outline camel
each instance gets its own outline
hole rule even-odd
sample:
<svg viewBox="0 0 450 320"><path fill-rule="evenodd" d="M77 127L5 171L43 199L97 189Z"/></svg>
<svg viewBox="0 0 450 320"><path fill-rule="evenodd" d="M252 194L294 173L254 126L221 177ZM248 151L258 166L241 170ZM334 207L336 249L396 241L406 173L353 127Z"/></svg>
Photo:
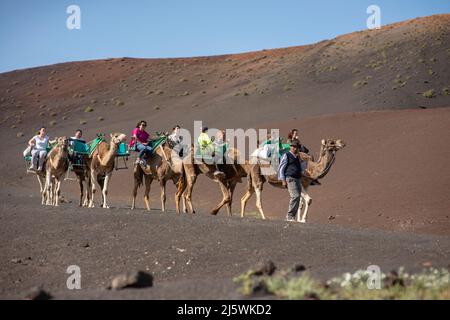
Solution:
<svg viewBox="0 0 450 320"><path fill-rule="evenodd" d="M166 142L158 147L150 158L145 166L136 163L134 166L134 187L132 193L132 204L131 209L135 210L135 202L139 186L143 184L143 179L145 182L145 188L144 199L147 210L150 210L149 196L151 184L154 180L158 180L161 188L161 210L165 213L166 191L166 185L167 181L172 180L177 187L177 191L175 197L176 209L177 213L180 213L180 200L184 190L182 182L183 176L183 166L180 158L172 157L172 151L167 142Z"/></svg>
<svg viewBox="0 0 450 320"><path fill-rule="evenodd" d="M307 167L301 180L302 185L301 204L297 216L297 222L306 223L307 215L310 204L311 205L312 199L307 192L308 188L313 180L323 178L329 171L334 163L336 152L337 151L345 147L345 143L341 140L335 140L329 139L327 140L322 140L320 154L319 158L317 162L313 161L312 157L303 153L299 153L302 160L307 162ZM249 171L249 176L247 186L247 191L241 199L241 217L244 217L246 205L251 196L256 193L257 200L256 198L257 207L262 217L264 218L264 213L262 207L261 195L262 193L263 185L266 180L273 186L282 188L282 182L277 179L277 175L270 175L266 177L261 173L261 164L254 164ZM304 201L304 206L303 215L301 215L303 204Z"/></svg>
<svg viewBox="0 0 450 320"><path fill-rule="evenodd" d="M47 205L59 206L60 189L62 181L68 169L68 139L65 137L57 138L57 143L55 147L51 150L47 156L46 163L46 180L44 190L44 195L42 201L45 201Z"/></svg>
<svg viewBox="0 0 450 320"><path fill-rule="evenodd" d="M220 209L225 205L227 206L227 211L230 216L232 215L232 209L231 207L235 188L238 182L243 178L247 176L247 172L249 168L248 164L241 165L236 163L236 159L238 158L238 150L230 148L227 153L228 157L233 160L233 164L225 164L219 165L221 171L226 174L223 176L216 176L213 174L216 169L215 165L209 164L203 162L199 164L194 163L193 152L190 153L191 161L190 163L183 162L184 179L183 183L184 195L186 206L185 212L195 213L192 203L192 197L193 187L199 175L203 174L219 184L223 197L221 202L210 212L213 215L217 215ZM190 149L193 150L193 145Z"/></svg>
<svg viewBox="0 0 450 320"><path fill-rule="evenodd" d="M109 184L115 164L115 159L118 152L119 145L126 140L127 136L122 133L114 133L110 135L111 139L109 145L107 142L103 141L98 144L92 155L88 160L87 163L90 176L91 188L89 203L90 208L94 208L94 198L96 190L96 181L102 190L102 202L101 207L105 208L109 208L106 198Z"/></svg>

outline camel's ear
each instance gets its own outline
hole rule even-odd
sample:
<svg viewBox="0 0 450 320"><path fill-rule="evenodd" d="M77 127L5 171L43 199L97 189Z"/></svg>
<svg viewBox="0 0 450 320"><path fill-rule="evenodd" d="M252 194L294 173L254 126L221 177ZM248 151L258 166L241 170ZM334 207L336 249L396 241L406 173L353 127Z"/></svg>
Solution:
<svg viewBox="0 0 450 320"><path fill-rule="evenodd" d="M323 138L321 142L323 146L324 145L326 144L326 140L324 139Z"/></svg>
<svg viewBox="0 0 450 320"><path fill-rule="evenodd" d="M112 133L111 132L110 136L112 139L114 137Z"/></svg>

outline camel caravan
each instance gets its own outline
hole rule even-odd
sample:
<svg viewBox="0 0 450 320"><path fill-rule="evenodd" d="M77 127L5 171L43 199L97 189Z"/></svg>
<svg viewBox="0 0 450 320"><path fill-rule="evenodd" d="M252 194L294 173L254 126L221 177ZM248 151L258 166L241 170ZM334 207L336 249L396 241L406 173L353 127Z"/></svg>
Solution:
<svg viewBox="0 0 450 320"><path fill-rule="evenodd" d="M214 129L218 133L213 137L209 137L209 129L203 126L195 144L184 138L181 126L174 126L172 133L158 133L152 137L146 132L146 121L140 121L132 132L131 141L127 144L127 135L122 133L111 133L108 140L104 134L98 134L94 140L87 142L82 138L82 131L78 129L72 138L62 137L50 140L46 133L46 128L42 127L37 135L33 137L24 153L28 173L35 174L39 182L42 205L60 206L61 185L66 180L77 180L80 189L79 206L94 208L97 185L101 192L100 208L109 208L107 200L108 190L112 174L115 170L128 169L127 164L129 157L133 158L133 173L134 185L132 191L131 209L135 209L136 199L139 187L145 186L144 199L146 209L150 211L150 200L149 195L152 182L157 181L160 187L161 210L166 212L166 183L171 180L176 187L175 200L177 213L196 213L192 201L193 189L199 175L203 174L219 185L223 199L209 212L213 215L217 215L221 208L225 206L228 214L232 216L232 204L234 192L238 183L246 182L246 191L241 200L240 215L244 218L247 203L254 193L256 197L256 207L262 219L266 219L262 204L262 192L265 181L273 187L288 189L291 199L287 220L306 223L308 210L312 200L308 193L308 187L321 184L320 180L325 177L335 162L336 152L346 146L342 140L326 139L322 140L317 161L309 154L309 150L299 142L297 129L291 131L286 142L274 135L268 134L265 141L261 144L257 141L256 150L247 157L243 157L243 151L235 147L225 137L226 131ZM297 166L299 174L295 180L284 176L284 172L288 177L290 169L286 167L293 163ZM68 178L71 173L75 175L75 179ZM295 164L290 159L298 160ZM296 182L298 187L292 189Z"/></svg>

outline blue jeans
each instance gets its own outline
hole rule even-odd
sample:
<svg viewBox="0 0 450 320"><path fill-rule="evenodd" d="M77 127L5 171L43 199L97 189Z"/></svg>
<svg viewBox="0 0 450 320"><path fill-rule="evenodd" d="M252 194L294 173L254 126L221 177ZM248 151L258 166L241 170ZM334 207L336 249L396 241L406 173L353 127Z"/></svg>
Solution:
<svg viewBox="0 0 450 320"><path fill-rule="evenodd" d="M144 155L149 156L151 156L153 152L153 148L151 146L142 144L143 143L137 143L136 148L140 153L139 152L139 157L141 160L144 159Z"/></svg>

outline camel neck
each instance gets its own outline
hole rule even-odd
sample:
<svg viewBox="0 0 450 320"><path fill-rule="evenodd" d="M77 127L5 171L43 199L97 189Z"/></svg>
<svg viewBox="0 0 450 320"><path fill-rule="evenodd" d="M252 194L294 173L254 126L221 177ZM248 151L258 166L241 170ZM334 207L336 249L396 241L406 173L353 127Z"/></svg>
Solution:
<svg viewBox="0 0 450 320"><path fill-rule="evenodd" d="M55 167L57 167L66 161L67 157L67 150L65 150L59 146L55 149L55 155L52 160L52 161L55 165Z"/></svg>
<svg viewBox="0 0 450 320"><path fill-rule="evenodd" d="M118 148L117 144L112 141L111 139L108 150L104 156L100 158L100 164L103 166L109 166L114 163L113 162L117 153Z"/></svg>
<svg viewBox="0 0 450 320"><path fill-rule="evenodd" d="M321 178L323 178L329 171L335 159L335 153L332 151L326 150L323 156L321 156L318 162L318 166L317 175L316 179Z"/></svg>

